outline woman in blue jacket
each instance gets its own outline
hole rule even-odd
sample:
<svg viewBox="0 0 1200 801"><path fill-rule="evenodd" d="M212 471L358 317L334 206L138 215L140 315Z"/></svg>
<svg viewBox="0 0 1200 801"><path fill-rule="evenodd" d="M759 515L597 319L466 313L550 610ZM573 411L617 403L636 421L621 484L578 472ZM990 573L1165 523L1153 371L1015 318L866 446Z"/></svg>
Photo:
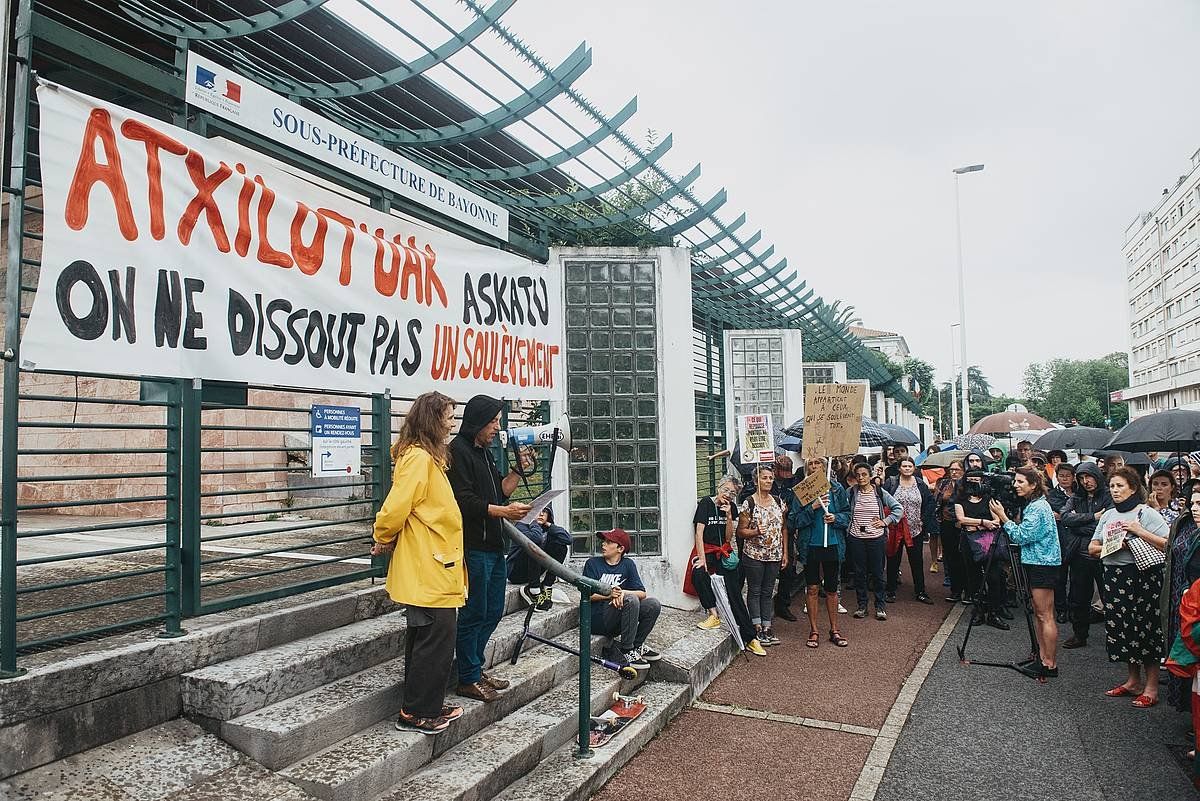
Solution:
<svg viewBox="0 0 1200 801"><path fill-rule="evenodd" d="M1021 520L1019 524L1010 520L1001 503L993 498L988 507L1000 520L1005 532L1012 543L1021 547L1021 560L1027 576L1037 623L1037 638L1041 662L1039 667L1044 676L1057 677L1057 629L1054 606L1054 592L1061 563L1061 553L1054 513L1045 497L1045 488L1041 471L1031 467L1020 467L1015 470L1013 488L1026 505L1020 514Z"/></svg>
<svg viewBox="0 0 1200 801"><path fill-rule="evenodd" d="M790 526L795 533L796 552L794 561L804 564L805 580L807 588L807 612L810 625L807 647L816 648L820 642L817 620L820 589L823 585L826 594L825 603L830 628L829 641L841 648L849 644L837 627L838 586L841 564L845 559L846 547L845 534L850 521L850 510L845 490L835 481L826 495L809 505L801 505L793 494L791 501ZM811 458L806 461L806 471L826 473L827 467L824 458Z"/></svg>

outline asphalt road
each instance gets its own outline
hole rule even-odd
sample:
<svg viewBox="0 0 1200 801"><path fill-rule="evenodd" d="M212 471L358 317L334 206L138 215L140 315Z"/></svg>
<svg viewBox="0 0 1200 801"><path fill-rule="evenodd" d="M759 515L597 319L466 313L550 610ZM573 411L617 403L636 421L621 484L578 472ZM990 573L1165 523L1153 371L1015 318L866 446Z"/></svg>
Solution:
<svg viewBox="0 0 1200 801"><path fill-rule="evenodd" d="M969 617L965 614L921 689L893 754L876 797L877 801L909 801L926 797L945 801L983 801L1007 799L1062 799L1066 801L1192 801L1199 798L1182 763L1188 740L1189 718L1161 703L1148 711L1131 708L1129 698L1109 699L1102 692L1125 680L1125 665L1109 663L1103 649L1102 623L1095 628L1088 648L1060 653L1060 678L1041 685L1010 669L960 664L956 648L961 643ZM1007 661L1029 654L1029 639L1020 616L1010 633L976 627L969 644L968 660ZM1070 634L1060 630L1060 640Z"/></svg>

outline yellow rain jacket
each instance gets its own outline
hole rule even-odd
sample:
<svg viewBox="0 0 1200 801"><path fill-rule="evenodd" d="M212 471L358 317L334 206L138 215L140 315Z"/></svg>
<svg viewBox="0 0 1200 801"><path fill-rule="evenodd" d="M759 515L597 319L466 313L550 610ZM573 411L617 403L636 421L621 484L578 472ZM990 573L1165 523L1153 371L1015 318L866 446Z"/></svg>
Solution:
<svg viewBox="0 0 1200 801"><path fill-rule="evenodd" d="M398 459L394 467L392 486L376 518L374 529L374 541L381 543L397 542L390 562L385 585L390 597L397 603L436 608L458 608L464 605L466 593L462 519L460 510L443 468L426 450L410 446Z"/></svg>

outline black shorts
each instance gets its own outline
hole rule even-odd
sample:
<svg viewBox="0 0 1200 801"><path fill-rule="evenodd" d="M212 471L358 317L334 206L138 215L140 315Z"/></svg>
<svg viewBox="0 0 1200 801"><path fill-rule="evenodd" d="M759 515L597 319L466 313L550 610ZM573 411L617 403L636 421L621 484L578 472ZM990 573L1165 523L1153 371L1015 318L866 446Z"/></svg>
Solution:
<svg viewBox="0 0 1200 801"><path fill-rule="evenodd" d="M1056 565L1044 565L1026 564L1024 567L1029 588L1052 589L1056 587L1060 571L1060 567Z"/></svg>
<svg viewBox="0 0 1200 801"><path fill-rule="evenodd" d="M805 584L810 586L823 584L826 593L837 592L839 579L839 568L838 551L836 546L809 546L805 566ZM825 575L822 581L821 572Z"/></svg>

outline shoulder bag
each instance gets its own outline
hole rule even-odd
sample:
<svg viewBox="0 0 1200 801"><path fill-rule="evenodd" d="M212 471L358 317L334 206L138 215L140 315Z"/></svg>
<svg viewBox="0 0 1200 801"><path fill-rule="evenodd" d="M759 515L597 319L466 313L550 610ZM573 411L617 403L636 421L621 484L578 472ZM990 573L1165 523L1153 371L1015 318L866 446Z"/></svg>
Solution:
<svg viewBox="0 0 1200 801"><path fill-rule="evenodd" d="M1126 534L1125 544L1134 560L1135 564L1139 571L1144 571L1154 568L1160 568L1164 565L1166 554L1138 536ZM1140 507L1138 511L1138 522L1141 523L1141 510L1145 507Z"/></svg>

